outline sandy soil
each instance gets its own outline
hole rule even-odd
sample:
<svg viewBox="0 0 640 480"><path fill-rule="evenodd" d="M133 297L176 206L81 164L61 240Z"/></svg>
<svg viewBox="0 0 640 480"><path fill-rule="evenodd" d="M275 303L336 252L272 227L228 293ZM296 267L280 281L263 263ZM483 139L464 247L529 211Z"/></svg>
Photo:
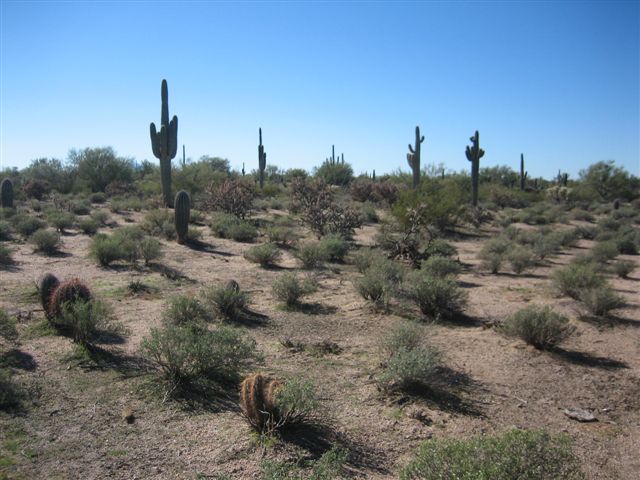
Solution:
<svg viewBox="0 0 640 480"><path fill-rule="evenodd" d="M272 297L271 283L282 271L299 269L298 262L285 250L279 269L266 270L242 258L250 245L204 236L208 249L197 250L164 241L165 256L160 263L181 272L180 279L168 279L159 268L100 268L88 258L89 237L73 231L63 237L63 255L50 257L34 254L28 244L14 244L16 267L0 271L0 307L19 318L21 335L16 380L31 394L28 408L16 414L0 414L0 471L10 478L88 478L213 478L221 472L237 479L259 478L262 459L292 460L301 455L313 459L335 442L349 450L348 470L354 478L393 479L424 439L435 437L464 438L475 434L501 432L511 427L536 428L568 433L589 479L635 479L640 471L640 268L629 279L609 278L613 286L629 303L609 325L582 321L576 301L555 295L550 286L549 273L592 246L587 240L524 275L490 275L478 269L477 251L494 232L488 230L453 241L466 268L459 279L469 294L468 319L454 324L432 325L429 340L443 352L449 372L451 388L437 396L387 398L379 392L372 377L379 372L378 341L392 325L420 315L411 305L393 305L391 314L375 312L355 291L352 282L358 275L353 265L332 265L318 274L321 289L307 300L312 306L302 312L281 311ZM232 392L203 404L164 403L153 391L152 373L139 357L140 341L158 323L165 300L176 293L196 293L204 285L233 279L252 296L251 309L265 316L264 321L244 326L266 356L261 370L277 375L303 374L316 380L327 428L296 433L268 448L258 443L240 414ZM116 361L98 366L69 358L73 348L69 338L40 334L44 316L33 294L36 280L47 270L62 278L79 277L112 307L115 317L128 329L123 341L103 346L115 354ZM490 325L529 303L548 304L571 318L578 331L555 352L539 352L520 341L500 336ZM309 345L328 340L339 344L340 353L321 355L282 346L284 338ZM564 407L594 410L599 421L580 424L563 414ZM128 296L126 285L136 278L157 289L152 294ZM377 226L368 225L357 232L358 245L371 245ZM136 420L130 425L121 418L124 408L133 408ZM125 225L123 217L115 215L118 224ZM622 256L638 264L638 257Z"/></svg>

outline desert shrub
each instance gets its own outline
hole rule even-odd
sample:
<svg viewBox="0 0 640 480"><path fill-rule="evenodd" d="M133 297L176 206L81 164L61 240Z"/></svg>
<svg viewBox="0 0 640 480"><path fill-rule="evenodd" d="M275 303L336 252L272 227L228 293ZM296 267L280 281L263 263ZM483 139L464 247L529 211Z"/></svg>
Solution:
<svg viewBox="0 0 640 480"><path fill-rule="evenodd" d="M588 211L583 209L576 209L572 211L570 215L573 220L586 221L592 223L595 221L595 217Z"/></svg>
<svg viewBox="0 0 640 480"><path fill-rule="evenodd" d="M537 234L535 237L531 246L532 254L539 260L543 260L559 251L561 243L561 239L553 234L543 235L545 234Z"/></svg>
<svg viewBox="0 0 640 480"><path fill-rule="evenodd" d="M360 205L359 208L361 220L362 223L378 223L380 219L374 205L369 202L367 202Z"/></svg>
<svg viewBox="0 0 640 480"><path fill-rule="evenodd" d="M71 228L74 224L77 218L72 213L54 210L47 213L47 219L50 224L58 231L62 233L65 230Z"/></svg>
<svg viewBox="0 0 640 480"><path fill-rule="evenodd" d="M10 411L19 408L22 403L24 394L18 386L12 381L10 369L0 368L0 411Z"/></svg>
<svg viewBox="0 0 640 480"><path fill-rule="evenodd" d="M580 469L579 459L572 453L569 436L565 435L553 436L543 430L535 431L519 430L515 429L496 436L481 436L467 440L447 439L431 439L423 443L415 457L401 472L400 480L446 480L471 479L511 480L515 479L542 480L564 479L569 480L581 480L586 478Z"/></svg>
<svg viewBox="0 0 640 480"><path fill-rule="evenodd" d="M587 240L592 240L596 238L598 231L597 227L593 226L578 226L575 230L578 237Z"/></svg>
<svg viewBox="0 0 640 480"><path fill-rule="evenodd" d="M91 218L80 220L79 225L80 230L85 234L90 235L97 233L100 225L97 221Z"/></svg>
<svg viewBox="0 0 640 480"><path fill-rule="evenodd" d="M92 193L89 197L89 201L92 203L98 204L102 204L106 202L107 201L107 197L105 193L101 192L94 192L96 193Z"/></svg>
<svg viewBox="0 0 640 480"><path fill-rule="evenodd" d="M33 199L31 199L31 200L29 203L30 208L35 212L41 212L42 210L42 204L39 200Z"/></svg>
<svg viewBox="0 0 640 480"><path fill-rule="evenodd" d="M591 249L590 254L591 258L596 262L601 263L606 263L610 260L614 259L618 254L618 249L617 245L615 241L607 241L603 242L599 242Z"/></svg>
<svg viewBox="0 0 640 480"><path fill-rule="evenodd" d="M206 216L202 211L194 209L191 209L190 214L189 222L190 224L199 225L203 225L205 224Z"/></svg>
<svg viewBox="0 0 640 480"><path fill-rule="evenodd" d="M552 284L563 294L578 300L581 291L587 289L593 289L602 287L605 283L605 279L599 274L593 263L588 261L584 263L572 263L553 272L552 277Z"/></svg>
<svg viewBox="0 0 640 480"><path fill-rule="evenodd" d="M263 244L257 245L250 248L244 253L244 258L253 263L257 263L261 266L266 268L267 267L274 266L281 257L281 252L275 244L269 243L265 243Z"/></svg>
<svg viewBox="0 0 640 480"><path fill-rule="evenodd" d="M153 236L164 238L168 240L175 240L177 233L176 235L174 220L174 215L172 211L168 209L155 209L147 212L141 225L144 231Z"/></svg>
<svg viewBox="0 0 640 480"><path fill-rule="evenodd" d="M203 303L208 307L214 310L227 319L233 320L237 318L248 302L248 297L246 293L241 291L235 282L230 282L225 285L210 286L203 289L202 294Z"/></svg>
<svg viewBox="0 0 640 480"><path fill-rule="evenodd" d="M38 230L46 228L47 224L42 220L38 218L26 215L19 214L14 217L15 227L16 231L21 235L26 238L30 236Z"/></svg>
<svg viewBox="0 0 640 480"><path fill-rule="evenodd" d="M365 202L370 200L373 187L374 183L372 180L361 178L351 182L349 189L350 193L354 200L361 202Z"/></svg>
<svg viewBox="0 0 640 480"><path fill-rule="evenodd" d="M59 249L61 245L60 235L58 233L44 229L39 229L31 235L29 240L34 246L34 250L48 255L55 254Z"/></svg>
<svg viewBox="0 0 640 480"><path fill-rule="evenodd" d="M90 218L96 221L101 225L106 225L110 219L110 215L108 211L104 210L95 210L91 213Z"/></svg>
<svg viewBox="0 0 640 480"><path fill-rule="evenodd" d="M288 248L293 246L298 241L298 237L294 230L290 228L283 226L274 226L268 228L265 233L269 241L270 242L282 247Z"/></svg>
<svg viewBox="0 0 640 480"><path fill-rule="evenodd" d="M243 338L239 331L227 326L221 326L212 331L202 325L191 322L185 325L177 325L167 322L160 328L152 328L149 336L143 339L141 346L143 355L159 368L167 385L167 395L179 387L195 386L205 380L231 381L237 379L241 371L249 366L257 357L255 341Z"/></svg>
<svg viewBox="0 0 640 480"><path fill-rule="evenodd" d="M530 248L517 245L508 251L506 258L509 262L513 270L517 275L532 267L535 263L533 259L534 252Z"/></svg>
<svg viewBox="0 0 640 480"><path fill-rule="evenodd" d="M352 261L355 266L360 273L364 273L374 262L377 259L385 254L379 250L368 248L361 248L355 252L352 256Z"/></svg>
<svg viewBox="0 0 640 480"><path fill-rule="evenodd" d="M323 179L326 183L330 185L347 186L353 179L353 168L347 163L331 163L331 161L326 161L315 171L315 176Z"/></svg>
<svg viewBox="0 0 640 480"><path fill-rule="evenodd" d="M483 245L478 255L478 256L482 261L481 268L489 270L492 274L497 274L505 260L506 253L512 247L512 243L506 238L497 237L489 240Z"/></svg>
<svg viewBox="0 0 640 480"><path fill-rule="evenodd" d="M163 311L162 316L163 320L167 323L171 323L175 325L184 325L191 322L202 323L209 321L211 318L209 311L197 298L186 295L177 295L169 300Z"/></svg>
<svg viewBox="0 0 640 480"><path fill-rule="evenodd" d="M636 255L639 253L640 243L640 231L632 229L628 229L630 230L623 231L623 233L614 239L619 253L623 254L632 255Z"/></svg>
<svg viewBox="0 0 640 480"><path fill-rule="evenodd" d="M318 290L318 284L314 280L308 277L301 279L296 274L288 272L278 276L273 282L272 286L272 290L276 299L290 307L299 304L300 298Z"/></svg>
<svg viewBox="0 0 640 480"><path fill-rule="evenodd" d="M39 179L33 179L25 182L22 188L27 198L32 198L38 200L42 200L47 193L50 192L51 188L49 182Z"/></svg>
<svg viewBox="0 0 640 480"><path fill-rule="evenodd" d="M69 153L69 159L71 163L77 167L77 172L78 180L82 182L95 192L100 191L104 192L107 185L113 182L131 183L133 176L133 164L131 160L117 157L111 146L105 148L88 148L78 151L72 149Z"/></svg>
<svg viewBox="0 0 640 480"><path fill-rule="evenodd" d="M0 265L7 266L13 264L12 254L12 250L2 243L0 243Z"/></svg>
<svg viewBox="0 0 640 480"><path fill-rule="evenodd" d="M378 383L384 391L403 390L407 391L417 387L427 387L435 382L438 370L441 365L441 354L435 349L425 343L423 330L417 326L406 324L395 328L380 342L383 370L377 378Z"/></svg>
<svg viewBox="0 0 640 480"><path fill-rule="evenodd" d="M319 242L315 242L311 243L300 244L295 251L295 255L302 263L305 270L318 269L322 268L327 260L327 254Z"/></svg>
<svg viewBox="0 0 640 480"><path fill-rule="evenodd" d="M91 257L98 261L101 266L108 266L113 262L124 258L124 251L118 239L113 236L109 236L105 234L98 234L93 237L89 250Z"/></svg>
<svg viewBox="0 0 640 480"><path fill-rule="evenodd" d="M208 189L205 204L207 208L221 211L241 219L244 219L250 212L255 194L254 188L245 181L241 180L228 179L218 185L211 184Z"/></svg>
<svg viewBox="0 0 640 480"><path fill-rule="evenodd" d="M433 277L421 271L418 271L410 273L405 290L406 296L417 304L423 314L437 321L444 319L451 319L462 312L466 305L467 299L466 293L459 287L455 281L449 278L441 278Z"/></svg>
<svg viewBox="0 0 640 480"><path fill-rule="evenodd" d="M356 290L364 299L370 301L378 308L387 308L392 293L396 290L395 286L385 275L380 269L373 266L365 271L363 276L355 280L354 283Z"/></svg>
<svg viewBox="0 0 640 480"><path fill-rule="evenodd" d="M85 201L81 201L83 202L75 202L71 203L70 208L71 212L76 215L89 215L91 211L91 205Z"/></svg>
<svg viewBox="0 0 640 480"><path fill-rule="evenodd" d="M449 258L440 256L433 256L422 262L421 269L427 274L436 277L457 277L461 272L462 268L459 262L457 262Z"/></svg>
<svg viewBox="0 0 640 480"><path fill-rule="evenodd" d="M110 321L110 311L104 303L98 300L80 301L69 301L62 304L61 314L56 317L56 324L58 327L68 331L74 342L85 346L93 344L99 337L101 330L108 328Z"/></svg>
<svg viewBox="0 0 640 480"><path fill-rule="evenodd" d="M541 307L533 305L520 310L506 319L499 328L506 335L518 337L537 348L545 350L553 348L572 334L575 329L569 322L568 318L555 312L549 307Z"/></svg>
<svg viewBox="0 0 640 480"><path fill-rule="evenodd" d="M625 304L624 298L616 293L609 285L603 285L599 287L586 288L579 291L578 295L578 299L590 314L601 317L608 317L611 311L623 307Z"/></svg>
<svg viewBox="0 0 640 480"><path fill-rule="evenodd" d="M328 261L342 263L350 248L350 245L347 240L338 234L331 234L322 238L319 243L321 250L322 248Z"/></svg>
<svg viewBox="0 0 640 480"><path fill-rule="evenodd" d="M428 258L432 256L451 257L457 254L457 248L442 238L433 238L429 243L425 249L425 256Z"/></svg>
<svg viewBox="0 0 640 480"><path fill-rule="evenodd" d="M624 260L620 260L615 262L612 266L612 270L618 277L626 279L630 273L631 275L635 268L635 263L632 261Z"/></svg>
<svg viewBox="0 0 640 480"><path fill-rule="evenodd" d="M15 319L11 317L2 309L0 309L0 336L6 340L11 341L17 340L18 334L16 327L16 323Z"/></svg>
<svg viewBox="0 0 640 480"><path fill-rule="evenodd" d="M250 223L228 214L218 214L214 219L211 225L211 229L215 235L221 238L233 239L233 240L241 242L253 242L256 238L258 234L256 227Z"/></svg>
<svg viewBox="0 0 640 480"><path fill-rule="evenodd" d="M11 232L12 230L10 224L4 220L0 221L0 240L9 240L11 237Z"/></svg>
<svg viewBox="0 0 640 480"><path fill-rule="evenodd" d="M149 236L145 236L138 244L138 248L140 255L144 261L145 265L149 265L151 261L161 258L163 255L162 246L160 242L155 238Z"/></svg>

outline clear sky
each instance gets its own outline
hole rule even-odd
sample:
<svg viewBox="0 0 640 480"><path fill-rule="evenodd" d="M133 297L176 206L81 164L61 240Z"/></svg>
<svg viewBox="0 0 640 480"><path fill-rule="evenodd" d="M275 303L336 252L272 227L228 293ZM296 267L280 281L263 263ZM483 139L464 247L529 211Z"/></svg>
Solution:
<svg viewBox="0 0 640 480"><path fill-rule="evenodd" d="M598 161L612 159L635 175L640 175L640 5L639 1L457 2L191 2L107 1L77 2L0 0L0 115L1 166L26 167L32 159L43 157L65 159L70 148L112 146L119 155L155 161L150 148L149 122L160 122L160 82L168 80L170 114L179 117L178 143L194 161L204 154L228 158L233 167L257 168L257 127L262 127L268 163L284 168L318 166L330 154L332 143L358 173L376 168L377 174L407 167L407 144L413 141L416 124L427 138L422 145L422 165L441 162L454 171L470 168L463 151L477 128L486 154L480 166L508 165L517 170L522 151L530 176L552 177L561 168L575 178L579 170Z"/></svg>

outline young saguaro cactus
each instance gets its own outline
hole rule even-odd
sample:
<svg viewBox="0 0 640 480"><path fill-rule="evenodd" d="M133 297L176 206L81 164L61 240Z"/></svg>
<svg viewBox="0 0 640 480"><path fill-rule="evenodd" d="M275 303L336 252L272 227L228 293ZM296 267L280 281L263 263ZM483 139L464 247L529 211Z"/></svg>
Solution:
<svg viewBox="0 0 640 480"><path fill-rule="evenodd" d="M0 206L3 208L13 208L13 184L9 178L4 178L0 184Z"/></svg>
<svg viewBox="0 0 640 480"><path fill-rule="evenodd" d="M520 190L523 191L525 190L525 185L526 179L529 173L525 171L524 166L524 157L522 153L521 152L520 167Z"/></svg>
<svg viewBox="0 0 640 480"><path fill-rule="evenodd" d="M170 122L169 120L168 97L168 89L166 80L162 79L161 98L162 102L160 131L158 132L154 123L150 123L150 133L152 149L154 156L160 160L160 167L163 196L166 206L170 207L173 199L171 195L171 160L176 156L177 150L177 141L178 119L175 114Z"/></svg>
<svg viewBox="0 0 640 480"><path fill-rule="evenodd" d="M259 144L258 148L259 170L259 184L261 189L263 188L264 178L264 174L266 166L266 153L262 144L262 135L261 128L259 128Z"/></svg>
<svg viewBox="0 0 640 480"><path fill-rule="evenodd" d="M421 151L420 144L424 142L425 137L420 135L420 131L419 126L416 126L415 133L415 148L410 143L408 146L410 153L407 154L407 159L408 163L412 170L413 178L413 188L417 188L420 182L420 171Z"/></svg>
<svg viewBox="0 0 640 480"><path fill-rule="evenodd" d="M186 241L190 216L190 208L191 204L189 194L185 191L179 191L176 195L174 205L175 228L177 233L178 243L183 245Z"/></svg>
<svg viewBox="0 0 640 480"><path fill-rule="evenodd" d="M479 170L479 160L483 157L485 152L479 146L479 133L477 130L474 136L470 137L470 141L472 142L472 146L466 146L466 157L472 164L472 205L475 207L478 203Z"/></svg>

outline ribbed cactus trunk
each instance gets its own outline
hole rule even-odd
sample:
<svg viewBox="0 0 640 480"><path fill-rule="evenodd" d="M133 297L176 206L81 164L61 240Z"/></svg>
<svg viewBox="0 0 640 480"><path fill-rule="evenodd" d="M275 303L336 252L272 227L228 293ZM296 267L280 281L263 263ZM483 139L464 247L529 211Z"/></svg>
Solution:
<svg viewBox="0 0 640 480"><path fill-rule="evenodd" d="M161 120L160 131L158 132L154 123L150 123L150 132L153 155L160 160L160 166L163 197L166 206L171 207L173 199L171 193L171 161L175 156L177 152L177 138L178 120L176 115L169 122L168 95L167 81L163 79L161 89L161 98L162 102L161 111Z"/></svg>
<svg viewBox="0 0 640 480"><path fill-rule="evenodd" d="M262 135L261 128L259 128L259 145L258 149L259 163L259 184L261 189L263 188L264 180L264 174L266 167L266 153L262 144Z"/></svg>
<svg viewBox="0 0 640 480"><path fill-rule="evenodd" d="M407 154L407 159L408 163L412 170L413 182L413 189L417 188L420 182L420 173L421 151L420 145L424 140L424 136L420 137L420 131L419 126L416 126L415 133L415 148L410 143L408 146L410 153Z"/></svg>
<svg viewBox="0 0 640 480"><path fill-rule="evenodd" d="M524 159L523 154L521 154L520 165L520 190L523 191L525 190L525 183L527 175L527 172L525 172L524 165Z"/></svg>
<svg viewBox="0 0 640 480"><path fill-rule="evenodd" d="M479 146L479 133L477 130L474 136L469 138L473 145L471 147L467 146L466 149L466 157L471 162L472 166L471 172L472 176L472 204L475 208L478 204L479 171L479 160L483 157L485 152Z"/></svg>
<svg viewBox="0 0 640 480"><path fill-rule="evenodd" d="M14 198L13 189L13 184L9 178L4 178L0 184L0 206L3 208L13 208L13 196Z"/></svg>
<svg viewBox="0 0 640 480"><path fill-rule="evenodd" d="M185 191L180 191L176 194L174 206L175 228L177 233L178 243L183 244L186 242L190 217L190 206L191 204L189 194Z"/></svg>

